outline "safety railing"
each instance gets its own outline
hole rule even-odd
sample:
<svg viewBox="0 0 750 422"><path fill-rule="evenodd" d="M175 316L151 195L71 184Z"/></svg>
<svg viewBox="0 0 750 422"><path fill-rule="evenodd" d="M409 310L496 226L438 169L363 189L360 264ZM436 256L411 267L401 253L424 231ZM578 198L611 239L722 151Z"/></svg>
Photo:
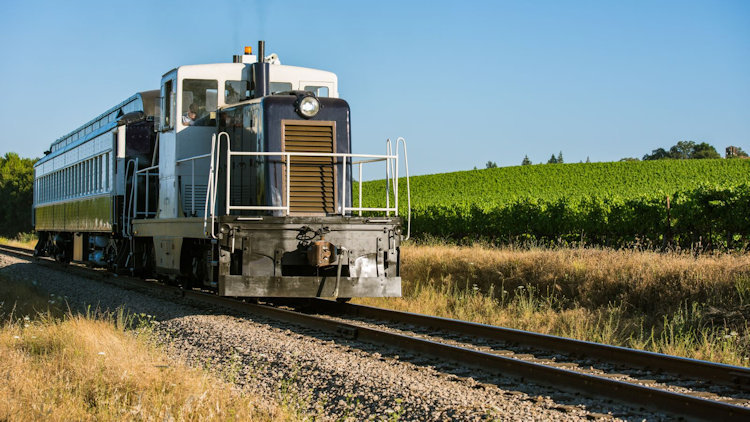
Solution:
<svg viewBox="0 0 750 422"><path fill-rule="evenodd" d="M159 166L157 165L136 171L133 184L131 188L131 208L127 213L135 219L140 218L151 218L156 216L156 211L149 208L150 190L149 178L159 176L158 170ZM190 178L191 196L191 207L190 212L192 216L196 215L195 210L195 160L206 159L211 158L212 154L208 153L179 160L175 162L177 166L187 162L191 163L191 174ZM138 206L138 177L145 177L145 184L144 209L140 210ZM128 161L128 166L134 165L137 169L138 159Z"/></svg>
<svg viewBox="0 0 750 422"><path fill-rule="evenodd" d="M143 218L152 218L156 216L156 210L152 210L149 208L150 200L149 202L150 188L150 178L156 177L158 182L159 173L158 172L159 166L155 165L136 171L133 181L134 194L132 202L133 206L133 211L132 215L134 219ZM138 206L138 193L139 177L143 177L145 182L144 209L141 211Z"/></svg>
<svg viewBox="0 0 750 422"><path fill-rule="evenodd" d="M176 166L180 167L179 166L185 163L189 162L191 167L190 185L190 190L191 194L190 215L192 216L196 216L195 207L196 185L195 182L195 164L197 160L206 159L212 160L212 153L208 153L204 154L182 159L176 161ZM204 209L204 217L206 211Z"/></svg>
<svg viewBox="0 0 750 422"><path fill-rule="evenodd" d="M149 206L150 185L149 178L156 177L158 182L158 165L138 170L139 158L128 160L125 171L126 177L130 175L131 184L128 201L123 205L122 232L123 237L132 237L132 220L140 218L152 218L156 216L156 210L151 210ZM138 189L140 177L144 177L145 181L144 209L140 210L138 204L139 193Z"/></svg>
<svg viewBox="0 0 750 422"><path fill-rule="evenodd" d="M351 212L356 212L361 216L363 212L385 212L386 216L399 215L399 183L399 145L404 153L404 164L407 187L408 219L407 238L410 234L410 221L411 215L408 161L406 153L406 141L402 138L397 138L395 151L389 138L386 142L386 155L339 153L286 152L261 152L231 151L229 137L226 131L212 137L209 176L206 196L204 218L204 231L208 235L208 225L210 220L211 230L210 236L215 238L214 226L218 186L219 153L223 140L226 145L225 159L227 164L226 169L225 211L228 215L232 211L280 211L287 215L291 214L291 181L292 157L324 157L340 159L340 162L331 163L332 166L342 166L340 194L340 214L345 215ZM233 157L280 157L285 173L285 198L281 205L231 205L231 161ZM362 207L362 165L366 163L386 162L386 207ZM346 207L347 183L347 168L349 164L358 166L359 182L359 199L357 207ZM394 206L390 206L390 193L392 189L394 197ZM195 156L181 161L205 158L205 156Z"/></svg>

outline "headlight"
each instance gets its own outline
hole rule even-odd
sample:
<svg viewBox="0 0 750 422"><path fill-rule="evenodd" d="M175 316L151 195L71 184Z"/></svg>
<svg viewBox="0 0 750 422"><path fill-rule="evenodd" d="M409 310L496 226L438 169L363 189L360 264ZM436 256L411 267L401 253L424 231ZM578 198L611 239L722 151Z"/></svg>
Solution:
<svg viewBox="0 0 750 422"><path fill-rule="evenodd" d="M310 96L305 96L299 101L298 111L300 115L306 118L311 118L315 116L319 112L320 108L320 104L316 97Z"/></svg>

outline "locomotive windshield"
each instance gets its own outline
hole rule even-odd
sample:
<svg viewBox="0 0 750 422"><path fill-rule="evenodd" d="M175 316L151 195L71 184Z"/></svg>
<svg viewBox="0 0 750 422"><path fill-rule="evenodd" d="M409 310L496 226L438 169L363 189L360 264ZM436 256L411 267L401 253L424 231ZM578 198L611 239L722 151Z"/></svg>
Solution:
<svg viewBox="0 0 750 422"><path fill-rule="evenodd" d="M292 89L292 84L288 82L270 82L270 90L271 94L275 94L277 93L291 91Z"/></svg>
<svg viewBox="0 0 750 422"><path fill-rule="evenodd" d="M318 97L328 97L329 95L329 88L326 86L324 86L306 85L304 88L304 91L308 91L313 93Z"/></svg>
<svg viewBox="0 0 750 422"><path fill-rule="evenodd" d="M250 97L250 92L249 85L247 81L235 81L229 80L225 82L225 96L224 100L225 104L233 104L238 103L247 99Z"/></svg>

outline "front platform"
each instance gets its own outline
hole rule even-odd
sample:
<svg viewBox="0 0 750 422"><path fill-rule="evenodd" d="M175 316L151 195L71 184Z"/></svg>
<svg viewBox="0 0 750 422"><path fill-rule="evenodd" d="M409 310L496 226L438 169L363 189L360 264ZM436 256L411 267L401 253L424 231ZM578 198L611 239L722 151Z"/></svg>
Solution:
<svg viewBox="0 0 750 422"><path fill-rule="evenodd" d="M144 242L153 244L155 271L160 274L186 277L217 289L221 296L253 297L401 297L401 278L399 272L401 229L402 220L398 217L373 218L335 215L323 216L252 217L231 215L216 217L214 224L199 218L159 219L137 220L133 222L134 234Z"/></svg>
<svg viewBox="0 0 750 422"><path fill-rule="evenodd" d="M220 277L219 285L220 287L219 294L223 296L254 297L401 297L401 277L341 277L337 285L336 276L318 277L313 276L251 277L232 275Z"/></svg>

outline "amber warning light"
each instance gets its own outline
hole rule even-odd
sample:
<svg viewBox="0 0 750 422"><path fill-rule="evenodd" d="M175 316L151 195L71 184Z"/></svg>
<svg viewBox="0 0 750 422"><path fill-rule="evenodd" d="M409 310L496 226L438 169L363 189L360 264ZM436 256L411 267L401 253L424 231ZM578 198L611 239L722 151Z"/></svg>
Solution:
<svg viewBox="0 0 750 422"><path fill-rule="evenodd" d="M252 47L250 46L245 46L244 49L244 54L248 55L252 54Z"/></svg>

